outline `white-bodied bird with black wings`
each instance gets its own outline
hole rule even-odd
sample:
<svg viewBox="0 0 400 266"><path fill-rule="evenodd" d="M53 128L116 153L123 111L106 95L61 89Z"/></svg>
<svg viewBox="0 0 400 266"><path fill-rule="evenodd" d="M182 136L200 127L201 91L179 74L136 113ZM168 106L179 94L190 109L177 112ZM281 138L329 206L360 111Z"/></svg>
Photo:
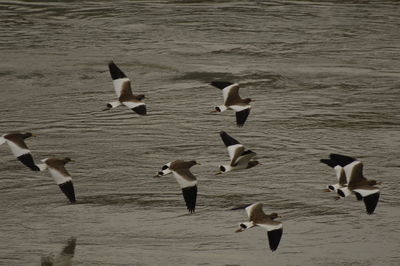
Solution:
<svg viewBox="0 0 400 266"><path fill-rule="evenodd" d="M0 136L0 145L7 143L13 155L22 163L33 171L40 171L40 168L36 165L29 149L26 144L24 140L28 138L36 135L32 133L28 132L29 133L20 133L16 132L14 133L10 133Z"/></svg>
<svg viewBox="0 0 400 266"><path fill-rule="evenodd" d="M43 164L38 165L41 171L48 169L50 173L54 180L61 190L69 200L72 203L76 203L75 192L71 176L65 168L65 164L72 161L69 157L63 159L51 158L47 158L42 160Z"/></svg>
<svg viewBox="0 0 400 266"><path fill-rule="evenodd" d="M238 127L243 127L247 118L250 113L251 106L250 105L251 99L249 98L242 99L239 94L239 83L234 83L222 81L212 81L211 85L222 90L224 102L222 105L216 106L212 112L222 112L229 109L236 111L236 123Z"/></svg>
<svg viewBox="0 0 400 266"><path fill-rule="evenodd" d="M113 84L118 100L111 102L107 104L107 108L103 110L108 110L119 106L124 105L135 112L140 115L146 115L146 104L142 101L145 97L143 94L135 95L132 92L130 79L127 77L115 63L111 61L108 65L111 76L113 80Z"/></svg>
<svg viewBox="0 0 400 266"><path fill-rule="evenodd" d="M340 186L336 187L337 194L341 197L346 197L354 193L359 201L363 200L368 214L372 214L376 207L379 200L380 194L380 190L374 185L381 184L375 180L369 180L363 176L363 166L362 162L353 157L337 154L330 154L330 159L336 164L342 167L341 176L343 176L343 171L347 183L342 182Z"/></svg>
<svg viewBox="0 0 400 266"><path fill-rule="evenodd" d="M155 177L159 177L173 172L174 177L181 187L183 196L188 210L191 213L195 212L196 201L197 197L197 180L195 176L190 172L190 168L195 165L200 164L193 160L189 161L178 160L165 164Z"/></svg>
<svg viewBox="0 0 400 266"><path fill-rule="evenodd" d="M269 215L265 214L261 207L263 207L262 203L256 203L248 205L241 207L235 208L232 210L244 209L249 217L249 221L240 223L238 228L235 232L241 232L250 228L257 226L259 226L267 230L267 235L269 243L269 246L272 251L276 250L280 242L282 235L283 231L283 227L281 222L273 220L279 217L277 213L273 213Z"/></svg>
<svg viewBox="0 0 400 266"><path fill-rule="evenodd" d="M216 173L218 174L236 170L248 169L253 167L259 164L259 162L255 160L251 160L256 156L256 153L250 150L246 150L244 146L235 139L222 130L219 135L227 148L230 159L230 165L220 165L219 168L220 172Z"/></svg>

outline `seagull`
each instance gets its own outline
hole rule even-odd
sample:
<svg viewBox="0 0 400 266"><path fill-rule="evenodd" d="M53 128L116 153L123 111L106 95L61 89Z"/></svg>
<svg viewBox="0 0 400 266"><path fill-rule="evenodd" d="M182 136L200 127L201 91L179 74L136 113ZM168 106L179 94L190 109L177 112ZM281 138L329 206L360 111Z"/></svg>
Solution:
<svg viewBox="0 0 400 266"><path fill-rule="evenodd" d="M251 168L259 164L257 160L251 161L252 158L256 156L256 153L249 150L245 150L245 147L237 141L237 140L230 136L226 132L222 131L220 133L221 138L228 150L229 158L230 156L231 161L229 165L219 165L220 172L216 173L219 174L236 170L247 169Z"/></svg>
<svg viewBox="0 0 400 266"><path fill-rule="evenodd" d="M236 122L238 127L243 127L246 120L250 112L251 107L249 103L253 101L249 98L242 99L239 95L239 84L221 81L212 81L211 85L222 90L224 100L224 104L216 107L212 112L222 112L228 109L234 110L236 113Z"/></svg>
<svg viewBox="0 0 400 266"><path fill-rule="evenodd" d="M379 200L380 192L379 188L374 186L381 183L374 180L369 180L363 176L363 165L361 161L356 160L351 163L344 166L344 170L348 181L347 187L338 189L338 193L341 197L345 197L350 191L350 193L354 192L358 200L363 200L366 208L367 214L372 214L376 207Z"/></svg>
<svg viewBox="0 0 400 266"><path fill-rule="evenodd" d="M44 266L67 266L67 265L71 266L72 264L72 258L74 257L76 245L76 238L72 237L71 237L60 253L54 258L54 256L53 255L47 256L43 256L41 259L41 265Z"/></svg>
<svg viewBox="0 0 400 266"><path fill-rule="evenodd" d="M190 172L190 168L195 165L200 165L195 160L189 161L177 160L172 162L165 164L155 177L163 176L172 172L175 178L179 184L182 189L182 193L188 209L190 213L194 213L195 209L197 194L197 181L195 176Z"/></svg>
<svg viewBox="0 0 400 266"><path fill-rule="evenodd" d="M135 95L132 92L130 79L121 71L115 63L111 61L108 65L109 69L113 82L114 88L118 98L118 101L114 101L107 104L107 108L103 110L105 111L119 106L122 104L126 106L135 112L140 115L146 115L146 104L142 101L145 97L143 94Z"/></svg>
<svg viewBox="0 0 400 266"><path fill-rule="evenodd" d="M247 214L249 217L249 222L244 222L239 224L240 228L235 231L237 232L241 232L247 229L251 228L255 226L259 226L267 230L268 234L269 246L272 251L276 250L280 242L283 231L282 223L274 220L276 218L280 217L277 213L273 213L269 215L265 214L262 209L263 206L262 203L253 203L255 204L247 205L242 207L234 208L233 210L241 209L245 209Z"/></svg>
<svg viewBox="0 0 400 266"><path fill-rule="evenodd" d="M51 175L56 183L60 188L63 193L64 193L71 203L75 203L76 201L74 189L71 176L65 168L65 164L72 161L69 157L65 157L64 159L48 158L41 160L45 163L39 165L41 172L48 168Z"/></svg>
<svg viewBox="0 0 400 266"><path fill-rule="evenodd" d="M32 170L33 171L40 171L39 167L36 165L31 154L29 149L25 143L24 140L28 138L36 135L32 133L28 132L26 133L10 133L0 136L0 145L7 143L10 148L13 155L26 166Z"/></svg>

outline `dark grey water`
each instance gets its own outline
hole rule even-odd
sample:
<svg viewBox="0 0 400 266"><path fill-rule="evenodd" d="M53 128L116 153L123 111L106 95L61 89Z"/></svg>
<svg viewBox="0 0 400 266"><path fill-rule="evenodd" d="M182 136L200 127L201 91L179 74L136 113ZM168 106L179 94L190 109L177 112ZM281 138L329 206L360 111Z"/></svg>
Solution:
<svg viewBox="0 0 400 266"><path fill-rule="evenodd" d="M72 265L400 265L399 193L400 141L400 4L396 1L100 1L0 1L0 134L15 130L35 132L39 136L26 142L36 158L71 156L76 162L67 166L74 179L79 204L69 206L47 172L37 173L28 171L14 159L5 145L1 146L0 181L0 265L40 265L41 257L52 253L57 255L70 237L78 238ZM325 185L334 181L334 172L317 161L332 152L338 152L355 156L364 162L366 176L383 181L381 199L374 215L367 216L363 204L352 198L335 202L332 195L322 191ZM233 233L238 223L247 220L244 212L227 210L235 205L262 201L266 212L278 212L283 216L284 234L278 250L273 253L267 248L266 233L259 227L240 234ZM178 185L171 176L156 180L151 178L161 165L174 159L195 159L203 164L192 168L199 181L198 205L196 215L187 215ZM107 112L100 110L115 97L107 67L108 60L114 60L132 80L135 92L146 94L149 115L141 118L123 107ZM207 84L214 79L230 80L242 83L241 96L255 98L252 112L244 128L235 128L233 113L209 114L210 109L222 102L221 92ZM214 176L219 164L228 161L227 153L217 133L223 129L257 152L261 165L246 171ZM68 265L68 260L58 264Z"/></svg>

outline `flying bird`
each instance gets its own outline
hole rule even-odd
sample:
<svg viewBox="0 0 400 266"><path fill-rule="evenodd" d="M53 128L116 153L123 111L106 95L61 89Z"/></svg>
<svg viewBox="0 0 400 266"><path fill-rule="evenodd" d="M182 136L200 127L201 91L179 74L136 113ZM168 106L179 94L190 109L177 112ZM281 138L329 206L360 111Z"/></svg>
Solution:
<svg viewBox="0 0 400 266"><path fill-rule="evenodd" d="M224 101L223 105L218 106L211 112L222 112L229 109L236 111L236 122L238 127L243 127L247 118L250 113L251 106L250 105L251 99L249 98L242 99L239 94L239 84L221 81L212 81L211 85L222 90Z"/></svg>
<svg viewBox="0 0 400 266"><path fill-rule="evenodd" d="M36 135L32 133L28 132L29 133L10 133L0 136L0 145L6 143L7 143L10 148L13 155L21 162L26 166L32 170L35 171L40 171L39 167L36 165L28 147L27 146L24 140L28 138Z"/></svg>
<svg viewBox="0 0 400 266"><path fill-rule="evenodd" d="M124 105L135 112L140 115L146 115L146 106L143 100L145 97L143 94L135 95L132 92L130 79L123 73L115 63L111 61L108 65L109 69L113 82L114 88L119 100L111 102L107 104L107 108L103 110L108 110L119 106L123 104Z"/></svg>
<svg viewBox="0 0 400 266"><path fill-rule="evenodd" d="M218 174L236 170L247 169L251 168L259 164L259 162L255 160L250 160L257 155L256 153L250 150L245 149L244 145L240 144L237 140L230 136L225 132L221 130L220 135L222 140L227 148L230 159L231 160L229 165L220 165L219 168L220 172L216 173Z"/></svg>
<svg viewBox="0 0 400 266"><path fill-rule="evenodd" d="M379 200L380 194L380 190L375 186L381 184L375 180L366 179L363 175L363 165L361 161L356 160L351 163L344 166L344 170L348 181L347 187L339 188L337 191L340 197L344 197L351 193L355 194L358 200L363 200L368 214L372 214L376 207Z"/></svg>
<svg viewBox="0 0 400 266"><path fill-rule="evenodd" d="M176 180L179 184L182 190L182 192L187 208L190 213L194 213L195 209L197 194L197 181L195 176L190 172L190 168L195 165L200 164L193 160L189 161L178 160L165 164L155 177L163 176L172 172Z"/></svg>
<svg viewBox="0 0 400 266"><path fill-rule="evenodd" d="M41 171L48 169L55 182L59 186L61 190L69 200L72 204L76 202L75 193L72 178L68 172L65 168L65 164L72 161L69 157L63 159L51 158L46 158L41 161L45 163L39 165Z"/></svg>
<svg viewBox="0 0 400 266"><path fill-rule="evenodd" d="M262 208L262 203L255 203L253 204L241 207L232 209L234 210L241 209L245 209L247 214L249 217L249 222L244 222L239 224L239 229L236 230L236 232L241 232L247 229L251 228L255 226L259 226L267 230L267 235L269 242L269 246L272 251L276 250L280 242L282 235L283 231L283 227L281 222L273 220L279 217L277 213L273 213L269 215L265 214Z"/></svg>
<svg viewBox="0 0 400 266"><path fill-rule="evenodd" d="M348 164L349 164L357 159L347 156L336 154L330 154L330 159L320 159L320 163L321 162L333 168L335 172L338 182L338 183L330 185L327 186L328 191L333 191L338 192L336 191L340 188L346 187L348 182L346 177L345 172L343 167Z"/></svg>

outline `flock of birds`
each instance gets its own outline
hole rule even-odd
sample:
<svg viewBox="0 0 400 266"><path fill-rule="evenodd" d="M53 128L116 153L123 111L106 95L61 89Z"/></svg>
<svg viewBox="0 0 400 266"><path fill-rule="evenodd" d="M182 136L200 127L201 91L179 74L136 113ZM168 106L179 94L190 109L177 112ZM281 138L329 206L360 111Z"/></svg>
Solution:
<svg viewBox="0 0 400 266"><path fill-rule="evenodd" d="M376 186L379 182L367 179L363 175L363 165L361 161L349 156L337 154L330 154L329 159L320 159L322 163L334 168L338 183L327 186L327 191L337 192L336 200L354 194L358 200L363 200L368 214L372 214L378 203L380 192ZM74 188L71 176L65 168L66 164L72 160L68 157L63 159L53 158L44 158L40 164L36 164L24 140L35 135L31 133L9 133L0 136L0 145L7 143L15 157L33 171L42 171L48 169L55 182L71 203L76 203ZM183 198L190 213L195 212L197 193L197 180L190 170L192 166L200 164L195 161L174 160L176 161L165 163L155 177L160 177L172 173L182 190ZM250 221L241 223L235 232L240 232L258 225L267 230L269 246L272 251L276 250L280 242L283 231L282 223L274 220L279 217L277 213L265 214L262 208L262 203L256 203L231 209L234 210L245 209ZM113 61L108 64L118 100L108 103L105 111L123 105L140 115L146 115L146 104L142 101L146 98L143 94L133 95L130 80ZM243 127L251 109L250 98L242 99L239 94L239 84L222 81L212 81L211 85L222 90L224 103L214 108L213 112L222 112L226 110L233 110L236 114L236 123L238 127ZM249 149L222 130L220 136L228 151L230 160L229 164L219 166L218 174L251 168L259 164L254 158L257 154Z"/></svg>

